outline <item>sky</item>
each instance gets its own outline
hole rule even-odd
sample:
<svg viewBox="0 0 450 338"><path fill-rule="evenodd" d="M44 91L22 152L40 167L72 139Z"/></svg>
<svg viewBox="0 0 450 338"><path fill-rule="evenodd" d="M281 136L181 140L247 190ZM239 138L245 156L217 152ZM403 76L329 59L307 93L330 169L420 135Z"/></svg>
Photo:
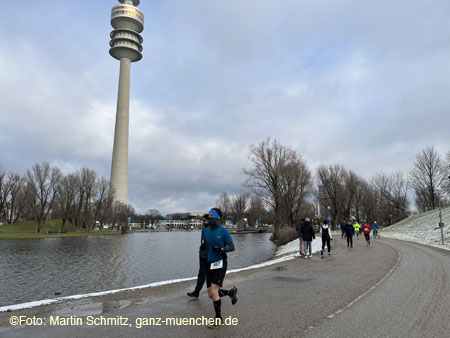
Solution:
<svg viewBox="0 0 450 338"><path fill-rule="evenodd" d="M319 165L342 164L368 180L378 171L409 171L418 153L431 144L443 155L450 150L450 34L450 2L434 0L363 1L359 0L285 0L209 1L142 0L139 6L145 16L143 60L131 64L131 80L128 201L141 213L153 207L163 214L179 212L203 212L214 206L220 192L239 193L245 180L242 168L250 168L249 148L269 137L298 152L314 173ZM23 174L36 163L46 161L68 173L86 167L109 179L111 162L119 69L119 62L109 55L110 11L118 2L113 0L73 1L24 0L20 1L3 1L0 16L0 124L0 165L5 169Z"/></svg>

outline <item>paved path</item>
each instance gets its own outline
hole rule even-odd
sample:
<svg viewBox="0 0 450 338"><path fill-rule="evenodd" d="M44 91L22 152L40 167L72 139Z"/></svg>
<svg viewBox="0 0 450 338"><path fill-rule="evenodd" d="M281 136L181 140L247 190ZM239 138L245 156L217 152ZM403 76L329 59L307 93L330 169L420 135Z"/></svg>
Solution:
<svg viewBox="0 0 450 338"><path fill-rule="evenodd" d="M231 316L239 321L237 326L226 326L213 331L203 326L151 326L136 328L136 318L196 317L213 316L213 306L204 291L198 299L190 299L184 294L192 289L193 283L188 282L46 306L28 310L0 314L0 336L5 338L20 337L213 337L420 337L450 337L447 333L450 325L446 314L450 306L449 280L450 268L450 253L419 245L386 239L374 240L371 246L367 248L363 239L355 240L354 248L350 249L336 235L332 255L323 259L316 255L310 261L300 258L264 268L228 275L225 280L225 286L237 285L239 292L239 302L233 307L227 297L223 299L223 317ZM45 319L46 325L11 328L8 322L12 315L38 316ZM89 314L98 320L99 316L128 318L131 326L86 326ZM79 317L83 320L83 326L49 326L49 317L58 315L62 318Z"/></svg>

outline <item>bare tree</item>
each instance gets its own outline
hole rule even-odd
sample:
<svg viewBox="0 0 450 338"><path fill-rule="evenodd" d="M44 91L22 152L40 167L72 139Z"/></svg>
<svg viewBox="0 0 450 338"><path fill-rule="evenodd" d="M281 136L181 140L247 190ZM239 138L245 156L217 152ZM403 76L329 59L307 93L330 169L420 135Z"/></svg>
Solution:
<svg viewBox="0 0 450 338"><path fill-rule="evenodd" d="M5 181L4 187L1 198L3 201L3 213L5 221L9 224L16 223L22 216L23 212L25 208L25 179L19 175L15 173L9 173Z"/></svg>
<svg viewBox="0 0 450 338"><path fill-rule="evenodd" d="M262 199L256 196L251 198L250 197L249 208L247 211L248 217L249 218L248 223L252 226L256 225L256 223L262 224L263 223L267 223L269 220L268 213L264 206L264 203Z"/></svg>
<svg viewBox="0 0 450 338"><path fill-rule="evenodd" d="M351 216L351 215L356 217L358 221L360 217L359 212L359 206L357 202L358 190L360 182L360 177L356 173L351 170L346 171L344 175L344 188L343 201L342 208L344 209L337 213L338 215L342 213L342 217L347 218Z"/></svg>
<svg viewBox="0 0 450 338"><path fill-rule="evenodd" d="M159 210L155 209L149 209L146 213L145 217L148 218L151 224L152 225L153 225L155 221L163 218Z"/></svg>
<svg viewBox="0 0 450 338"><path fill-rule="evenodd" d="M226 192L222 192L216 202L216 206L221 209L222 213L222 222L226 222L227 218L228 218L230 213L231 213L231 207L232 207L230 198Z"/></svg>
<svg viewBox="0 0 450 338"><path fill-rule="evenodd" d="M67 221L75 219L76 198L79 191L79 175L76 173L72 173L62 177L57 187L58 195L57 202L59 206L60 214L62 221L61 229L63 229Z"/></svg>
<svg viewBox="0 0 450 338"><path fill-rule="evenodd" d="M88 232L92 229L95 223L94 202L96 196L97 190L96 179L97 181L97 174L93 171L83 167L81 170L76 172L77 180L77 187L73 212L71 221L78 233L84 227Z"/></svg>
<svg viewBox="0 0 450 338"><path fill-rule="evenodd" d="M376 220L377 202L376 195L372 187L369 183L362 179L361 179L355 198L355 202L358 206L358 211L360 216L362 220L364 220L372 222Z"/></svg>
<svg viewBox="0 0 450 338"><path fill-rule="evenodd" d="M375 175L371 181L377 197L378 214L385 220L389 219L390 224L392 221L392 214L396 220L400 220L408 216L408 198L407 198L410 185L406 176L401 172L396 172L390 175L382 172Z"/></svg>
<svg viewBox="0 0 450 338"><path fill-rule="evenodd" d="M345 213L344 205L345 197L345 192L344 185L347 174L346 169L342 165L334 164L335 165L324 166L320 166L317 171L317 176L319 184L323 186L329 199L330 212L333 220L337 219L338 215L343 215L348 218L350 215ZM347 209L347 213L349 212Z"/></svg>
<svg viewBox="0 0 450 338"><path fill-rule="evenodd" d="M247 206L249 199L249 193L247 192L240 192L231 198L231 211L233 215L233 219L235 223L237 222L244 217L245 212L247 208Z"/></svg>
<svg viewBox="0 0 450 338"><path fill-rule="evenodd" d="M245 183L245 186L253 189L253 193L264 201L274 211L274 232L273 236L274 240L279 240L279 228L283 218L282 213L284 205L283 196L286 181L283 177L286 171L286 167L297 160L297 155L295 151L280 144L275 140L271 141L269 137L256 146L252 145L250 148L249 160L253 163L253 168L249 169L244 169L244 172L248 177Z"/></svg>
<svg viewBox="0 0 450 338"><path fill-rule="evenodd" d="M311 194L312 188L312 175L305 162L299 157L282 168L282 178L283 180L282 191L286 220L289 226L295 224L295 220L299 217L301 208L307 197Z"/></svg>
<svg viewBox="0 0 450 338"><path fill-rule="evenodd" d="M29 186L33 195L33 199L31 199L31 205L36 223L36 233L40 233L44 223L48 216L52 208L57 192L56 188L61 176L60 168L52 167L46 162L43 163L34 165L32 169L27 171L27 183Z"/></svg>
<svg viewBox="0 0 450 338"><path fill-rule="evenodd" d="M4 213L4 209L6 204L6 197L9 193L7 188L6 185L7 173L1 166L0 169L0 221L4 219L5 217Z"/></svg>
<svg viewBox="0 0 450 338"><path fill-rule="evenodd" d="M131 204L125 204L118 201L114 202L113 224L117 224L122 231L122 233L124 233L128 232L128 217L132 217L136 215L135 210Z"/></svg>
<svg viewBox="0 0 450 338"><path fill-rule="evenodd" d="M413 187L416 194L416 204L419 209L423 211L427 209L435 209L438 205L438 199L435 188L440 186L444 183L445 175L444 164L439 155L433 147L427 147L418 154L413 168L410 173L412 187Z"/></svg>
<svg viewBox="0 0 450 338"><path fill-rule="evenodd" d="M95 188L94 190L95 194L93 198L93 215L94 223L90 223L90 228L88 227L89 232L95 224L98 220L103 227L103 220L102 215L106 208L107 209L109 204L112 197L110 190L110 181L104 178L105 177L101 177L96 180L95 184Z"/></svg>

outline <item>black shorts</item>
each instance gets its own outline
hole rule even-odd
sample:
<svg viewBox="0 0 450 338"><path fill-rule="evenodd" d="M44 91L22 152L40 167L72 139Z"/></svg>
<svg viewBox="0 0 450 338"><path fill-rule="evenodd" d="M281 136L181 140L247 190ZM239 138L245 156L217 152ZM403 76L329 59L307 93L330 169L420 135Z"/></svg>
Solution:
<svg viewBox="0 0 450 338"><path fill-rule="evenodd" d="M370 234L364 234L366 240L370 240Z"/></svg>
<svg viewBox="0 0 450 338"><path fill-rule="evenodd" d="M210 269L211 263L208 262L207 267L207 286L208 288L213 284L217 285L222 288L224 278L227 270L227 261L225 258L223 261L223 267L219 269L214 269L212 270Z"/></svg>

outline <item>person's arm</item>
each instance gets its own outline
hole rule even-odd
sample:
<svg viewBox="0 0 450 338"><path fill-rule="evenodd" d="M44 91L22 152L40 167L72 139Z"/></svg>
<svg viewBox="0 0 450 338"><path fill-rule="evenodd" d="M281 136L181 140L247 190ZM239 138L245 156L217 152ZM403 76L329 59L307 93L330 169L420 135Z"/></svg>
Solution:
<svg viewBox="0 0 450 338"><path fill-rule="evenodd" d="M222 253L231 252L235 250L235 247L231 236L228 231L224 227L224 247L214 246L213 249L214 252L218 252Z"/></svg>
<svg viewBox="0 0 450 338"><path fill-rule="evenodd" d="M231 236L229 232L225 228L225 243L224 252L231 252L235 250L235 247Z"/></svg>
<svg viewBox="0 0 450 338"><path fill-rule="evenodd" d="M331 229L329 226L328 231L330 239L332 239Z"/></svg>
<svg viewBox="0 0 450 338"><path fill-rule="evenodd" d="M204 233L205 229L203 227L201 235L201 243L200 250L206 250L206 243L204 237Z"/></svg>

